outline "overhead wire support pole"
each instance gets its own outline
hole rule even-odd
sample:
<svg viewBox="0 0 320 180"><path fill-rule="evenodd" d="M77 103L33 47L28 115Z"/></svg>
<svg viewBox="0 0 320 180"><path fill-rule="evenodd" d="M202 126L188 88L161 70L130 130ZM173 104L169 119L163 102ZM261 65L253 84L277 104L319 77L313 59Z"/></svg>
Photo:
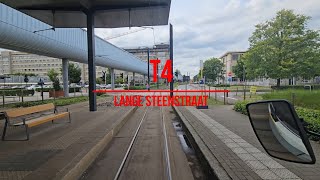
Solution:
<svg viewBox="0 0 320 180"><path fill-rule="evenodd" d="M96 101L96 94L93 92L96 88L96 77L95 58L95 44L94 25L94 13L92 10L88 10L87 14L86 12L87 18L87 33L88 53L88 61L89 81L89 110L91 111L95 111L97 110Z"/></svg>
<svg viewBox="0 0 320 180"><path fill-rule="evenodd" d="M149 46L147 50L149 51L147 51L148 65L148 76L147 74L148 78L147 76L148 84L148 90L150 90L150 49Z"/></svg>
<svg viewBox="0 0 320 180"><path fill-rule="evenodd" d="M174 84L173 79L174 79L173 76L173 31L172 24L170 24L170 59L172 64L170 65L172 66L171 69L172 79L170 83L170 92L171 90L170 95L170 97L173 97L173 88L174 90L173 86L173 82Z"/></svg>

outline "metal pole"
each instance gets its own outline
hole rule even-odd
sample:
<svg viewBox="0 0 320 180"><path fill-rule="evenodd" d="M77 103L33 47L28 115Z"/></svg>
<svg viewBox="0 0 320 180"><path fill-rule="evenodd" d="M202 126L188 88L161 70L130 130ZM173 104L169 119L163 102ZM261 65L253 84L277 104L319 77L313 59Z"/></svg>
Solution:
<svg viewBox="0 0 320 180"><path fill-rule="evenodd" d="M157 65L157 89L159 89L159 72L158 74L159 70ZM158 58L157 59L158 61Z"/></svg>
<svg viewBox="0 0 320 180"><path fill-rule="evenodd" d="M114 68L112 68L110 69L111 77L111 89L114 90L115 86L115 77ZM105 75L105 77L106 77L106 76Z"/></svg>
<svg viewBox="0 0 320 180"><path fill-rule="evenodd" d="M173 94L173 28L171 23L170 26L170 59L172 64L170 65L172 65L171 69L172 79L170 83L170 92L171 90L170 95L172 98Z"/></svg>
<svg viewBox="0 0 320 180"><path fill-rule="evenodd" d="M148 65L148 73L147 77L148 83L148 90L150 90L150 50L149 47L147 51Z"/></svg>
<svg viewBox="0 0 320 180"><path fill-rule="evenodd" d="M62 67L63 83L64 97L69 97L69 88L68 83L69 85L68 81L69 83L68 75L69 71L68 73L68 66L69 62L68 59L64 59L66 58L62 59Z"/></svg>
<svg viewBox="0 0 320 180"><path fill-rule="evenodd" d="M97 110L96 103L96 95L93 91L96 89L96 77L95 58L95 45L94 26L94 12L90 10L89 10L87 14L87 32L88 52L88 60L89 80L89 110L91 111L95 111Z"/></svg>
<svg viewBox="0 0 320 180"><path fill-rule="evenodd" d="M5 107L5 92L4 90L2 94L3 100L3 107Z"/></svg>
<svg viewBox="0 0 320 180"><path fill-rule="evenodd" d="M42 101L42 103L44 99L43 92L43 85L41 85L41 91ZM54 96L55 98L55 95Z"/></svg>

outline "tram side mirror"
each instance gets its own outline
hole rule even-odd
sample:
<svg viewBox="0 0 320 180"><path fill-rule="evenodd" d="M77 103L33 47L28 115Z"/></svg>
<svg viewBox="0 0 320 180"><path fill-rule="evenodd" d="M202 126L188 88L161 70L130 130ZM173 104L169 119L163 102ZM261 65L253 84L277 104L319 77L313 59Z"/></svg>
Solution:
<svg viewBox="0 0 320 180"><path fill-rule="evenodd" d="M291 103L285 100L273 100L269 101L264 101L252 103L249 103L246 108L249 116L250 122L257 137L263 147L267 153L271 156L275 158L292 162L308 164L314 164L316 160L311 146L301 122Z"/></svg>

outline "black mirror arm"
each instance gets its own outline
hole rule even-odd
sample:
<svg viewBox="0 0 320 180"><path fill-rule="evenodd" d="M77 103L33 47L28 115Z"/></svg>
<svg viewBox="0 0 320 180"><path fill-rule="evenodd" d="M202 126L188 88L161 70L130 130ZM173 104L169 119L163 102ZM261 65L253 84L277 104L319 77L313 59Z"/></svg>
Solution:
<svg viewBox="0 0 320 180"><path fill-rule="evenodd" d="M311 135L316 136L320 138L320 134L318 133L313 132L308 130L307 126L310 124L303 120L305 119L301 118L300 118L302 124L306 132Z"/></svg>

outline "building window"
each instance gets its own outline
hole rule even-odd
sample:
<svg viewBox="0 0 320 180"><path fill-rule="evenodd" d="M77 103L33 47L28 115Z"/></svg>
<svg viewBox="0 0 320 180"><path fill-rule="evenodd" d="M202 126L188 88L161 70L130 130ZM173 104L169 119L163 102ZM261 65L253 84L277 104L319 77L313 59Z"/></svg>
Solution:
<svg viewBox="0 0 320 180"><path fill-rule="evenodd" d="M236 61L239 60L239 54L232 54L232 60Z"/></svg>

